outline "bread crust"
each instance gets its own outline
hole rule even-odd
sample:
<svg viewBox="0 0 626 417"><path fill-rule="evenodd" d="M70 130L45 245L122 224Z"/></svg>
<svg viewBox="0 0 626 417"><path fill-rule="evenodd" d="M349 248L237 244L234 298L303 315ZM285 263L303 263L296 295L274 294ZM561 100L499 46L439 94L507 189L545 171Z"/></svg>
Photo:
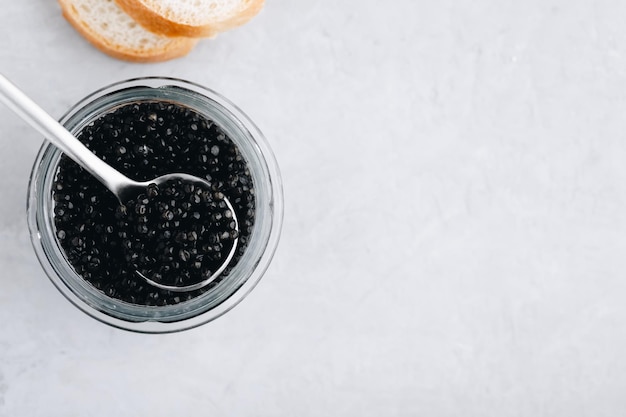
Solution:
<svg viewBox="0 0 626 417"><path fill-rule="evenodd" d="M95 47L101 51L115 58L139 63L160 62L177 58L187 55L194 47L198 41L197 39L180 37L175 38L163 48L155 48L147 50L141 50L130 48L112 41L103 37L97 32L92 29L80 16L75 7L70 3L64 0L59 0L64 18L88 41Z"/></svg>
<svg viewBox="0 0 626 417"><path fill-rule="evenodd" d="M246 8L237 15L222 21L208 23L204 25L190 25L174 21L163 16L147 6L142 2L138 0L115 0L120 7L136 21L149 31L166 36L179 36L196 38L209 37L213 37L220 33L242 25L249 21L260 12L264 4L264 0L251 0Z"/></svg>

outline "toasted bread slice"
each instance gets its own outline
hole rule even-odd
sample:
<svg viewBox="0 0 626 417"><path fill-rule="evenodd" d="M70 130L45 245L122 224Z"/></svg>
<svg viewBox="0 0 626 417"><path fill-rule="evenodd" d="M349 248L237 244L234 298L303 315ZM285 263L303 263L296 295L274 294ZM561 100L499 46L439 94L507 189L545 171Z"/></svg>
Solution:
<svg viewBox="0 0 626 417"><path fill-rule="evenodd" d="M168 36L203 37L212 37L219 33L244 24L260 12L265 0L115 0L122 9L143 26L152 32Z"/></svg>
<svg viewBox="0 0 626 417"><path fill-rule="evenodd" d="M59 0L64 17L71 23L78 32L97 48L113 57L136 62L152 62L168 60L186 55L196 44L198 40L181 37L169 37L155 34L147 30L137 23L116 4L114 0Z"/></svg>

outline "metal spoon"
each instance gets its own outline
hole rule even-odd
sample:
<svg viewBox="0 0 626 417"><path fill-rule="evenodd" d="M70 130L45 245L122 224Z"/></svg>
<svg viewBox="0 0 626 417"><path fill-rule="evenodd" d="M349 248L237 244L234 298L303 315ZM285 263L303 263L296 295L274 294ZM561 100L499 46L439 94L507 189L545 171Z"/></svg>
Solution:
<svg viewBox="0 0 626 417"><path fill-rule="evenodd" d="M109 165L95 155L62 125L41 108L5 77L0 73L0 100L59 149L90 173L114 194L122 204L146 191L148 185L153 184L160 185L168 181L176 179L194 183L209 185L204 179L183 173L175 173L163 175L148 181L141 182L132 180ZM153 286L170 291L183 292L196 290L204 287L213 281L225 270L235 253L238 241L236 237L233 242L233 246L224 262L211 276L195 284L184 286L174 286L164 285L154 281L137 271L137 275ZM239 225L233 208L229 200L224 196L225 203L232 213L236 231L239 232Z"/></svg>

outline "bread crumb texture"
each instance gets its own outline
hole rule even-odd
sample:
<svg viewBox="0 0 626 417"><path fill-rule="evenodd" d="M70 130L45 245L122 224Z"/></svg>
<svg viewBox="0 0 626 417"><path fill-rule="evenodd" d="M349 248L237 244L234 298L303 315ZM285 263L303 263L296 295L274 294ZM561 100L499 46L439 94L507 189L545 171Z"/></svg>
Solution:
<svg viewBox="0 0 626 417"><path fill-rule="evenodd" d="M229 20L247 10L250 6L253 0L150 0L137 0L147 8L152 10L165 18L181 24L193 26L199 26Z"/></svg>
<svg viewBox="0 0 626 417"><path fill-rule="evenodd" d="M98 33L105 39L113 43L126 45L128 47L145 51L156 47L163 48L167 48L167 45L178 41L174 38L169 38L148 32L129 16L112 0L72 0L74 9L86 26Z"/></svg>
<svg viewBox="0 0 626 417"><path fill-rule="evenodd" d="M59 0L63 14L79 33L97 48L113 57L138 62L157 62L184 56L195 46L198 40L179 37L167 37L150 32L144 28L121 9L114 0Z"/></svg>

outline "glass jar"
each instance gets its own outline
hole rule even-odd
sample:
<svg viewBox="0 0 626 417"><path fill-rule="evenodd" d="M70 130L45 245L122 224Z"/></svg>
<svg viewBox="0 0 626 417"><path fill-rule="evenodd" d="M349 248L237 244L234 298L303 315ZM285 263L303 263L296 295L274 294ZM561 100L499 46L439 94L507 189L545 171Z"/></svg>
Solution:
<svg viewBox="0 0 626 417"><path fill-rule="evenodd" d="M48 142L44 143L36 159L30 178L27 214L32 243L40 263L51 280L63 295L81 310L100 321L119 328L143 333L161 333L185 330L209 322L231 309L253 289L267 269L278 243L282 221L283 205L282 186L278 166L266 139L250 119L232 103L214 91L184 80L156 77L145 77L120 82L99 90L80 101L62 117L61 122L72 133L77 134L91 121L121 105L134 102L162 100L186 106L214 121L236 145L247 162L255 187L255 223L245 251L237 263L224 279L204 293L188 301L166 306L150 306L133 304L109 297L94 287L75 272L65 256L55 233L52 189L61 155L60 151Z"/></svg>

